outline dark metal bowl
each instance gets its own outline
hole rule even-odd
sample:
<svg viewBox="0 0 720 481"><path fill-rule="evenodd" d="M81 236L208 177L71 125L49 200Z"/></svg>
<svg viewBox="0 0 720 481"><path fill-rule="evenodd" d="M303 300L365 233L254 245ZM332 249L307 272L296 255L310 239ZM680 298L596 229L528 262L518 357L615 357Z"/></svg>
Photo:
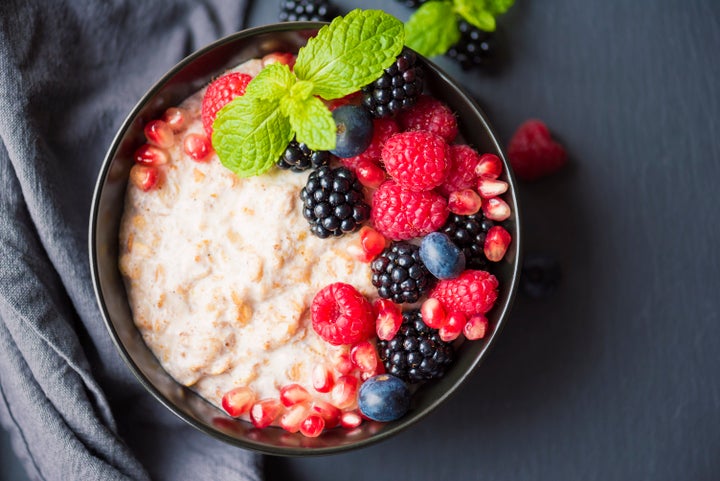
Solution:
<svg viewBox="0 0 720 481"><path fill-rule="evenodd" d="M414 395L410 410L402 419L389 423L365 422L356 430L330 429L317 438L306 438L299 434L290 434L278 428L256 429L249 423L231 418L186 387L176 382L162 367L144 342L134 324L118 265L118 235L126 187L135 149L144 142L143 127L148 121L159 117L166 108L176 105L227 69L248 60L275 51L297 51L323 24L310 22L299 22L270 25L251 29L228 36L185 58L157 82L138 103L128 116L111 144L100 171L93 198L89 229L89 247L92 278L99 306L110 334L126 363L142 384L164 405L179 417L205 433L237 446L269 454L294 456L336 453L378 442L395 434L424 417L456 391L484 358L506 322L516 289L519 275L521 240L515 182L501 148L487 120L471 97L434 64L421 58L426 70L427 88L459 114L461 133L466 142L482 152L494 152L503 159L505 170L502 178L511 185L504 197L513 210L512 217L507 221L513 242L506 256L494 269L500 283L499 299L489 315L491 330L483 340L464 343L459 350L457 362L443 379L423 385Z"/></svg>

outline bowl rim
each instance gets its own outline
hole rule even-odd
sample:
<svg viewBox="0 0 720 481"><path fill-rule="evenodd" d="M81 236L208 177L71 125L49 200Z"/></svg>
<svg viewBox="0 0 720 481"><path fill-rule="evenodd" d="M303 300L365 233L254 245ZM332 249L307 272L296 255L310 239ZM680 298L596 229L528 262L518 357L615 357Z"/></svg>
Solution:
<svg viewBox="0 0 720 481"><path fill-rule="evenodd" d="M219 47L261 34L305 30L317 30L328 22L284 22L264 25L241 30L223 37L191 53L178 62L157 80L145 93L126 116L113 138L100 167L94 189L90 208L88 237L91 278L96 299L103 320L113 342L126 365L146 390L168 410L201 432L232 445L265 454L295 457L336 454L358 449L386 440L420 421L459 391L468 377L475 372L496 342L508 319L517 293L522 262L522 226L517 194L517 182L496 133L474 98L458 81L452 79L444 70L422 55L417 54L441 81L454 88L475 112L503 164L510 188L506 194L512 199L515 232L512 241L514 259L509 280L507 301L501 306L497 306L497 323L470 365L461 373L448 389L421 409L416 410L411 417L399 420L378 433L352 443L335 446L317 447L273 446L240 439L209 427L181 410L156 387L135 362L124 345L113 322L100 285L100 269L98 265L97 232L101 196L112 164L122 140L144 107L173 77L198 58Z"/></svg>

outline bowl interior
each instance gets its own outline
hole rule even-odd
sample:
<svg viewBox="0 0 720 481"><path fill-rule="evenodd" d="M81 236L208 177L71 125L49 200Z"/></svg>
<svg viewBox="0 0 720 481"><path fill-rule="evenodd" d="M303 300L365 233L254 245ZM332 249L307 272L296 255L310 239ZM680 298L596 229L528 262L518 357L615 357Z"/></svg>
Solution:
<svg viewBox="0 0 720 481"><path fill-rule="evenodd" d="M414 395L410 412L398 421L387 423L366 422L354 430L330 429L315 439L273 428L258 430L248 423L231 418L186 387L182 386L167 374L144 342L134 324L118 265L118 235L126 187L135 149L144 142L143 127L148 121L159 117L166 108L176 105L227 69L248 60L275 51L297 51L322 24L305 22L272 25L246 30L222 39L186 58L163 77L136 105L118 132L103 162L95 190L90 221L89 246L93 281L99 305L110 334L126 362L142 384L168 409L195 427L222 440L241 447L276 455L326 454L363 446L386 438L422 418L455 391L482 359L501 330L509 312L516 288L520 255L520 234L514 179L490 125L469 95L456 85L435 65L424 59L428 89L445 102L459 115L462 137L480 152L491 152L500 156L505 165L503 177L511 186L505 198L514 213L506 223L514 241L506 256L493 270L501 282L500 294L495 307L488 314L492 331L482 341L466 342L461 346L456 364L443 379L423 385Z"/></svg>

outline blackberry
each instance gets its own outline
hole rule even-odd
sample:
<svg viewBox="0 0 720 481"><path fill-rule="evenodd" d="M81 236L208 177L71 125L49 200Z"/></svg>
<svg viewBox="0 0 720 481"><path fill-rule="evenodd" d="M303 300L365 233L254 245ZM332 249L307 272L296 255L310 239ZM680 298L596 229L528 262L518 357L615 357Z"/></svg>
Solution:
<svg viewBox="0 0 720 481"><path fill-rule="evenodd" d="M314 151L310 149L303 143L298 143L294 138L288 146L285 151L276 164L279 168L296 172L304 171L310 168L317 168L323 165L327 165L330 159L330 154L326 151Z"/></svg>
<svg viewBox="0 0 720 481"><path fill-rule="evenodd" d="M397 2L402 4L409 8L413 8L414 9L419 7L431 0L396 0Z"/></svg>
<svg viewBox="0 0 720 481"><path fill-rule="evenodd" d="M442 377L452 363L455 355L453 346L440 338L438 331L427 326L423 321L419 310L415 309L403 312L403 323L394 338L389 341L379 340L376 344L380 359L383 363L387 372L408 382L413 383L435 379Z"/></svg>
<svg viewBox="0 0 720 481"><path fill-rule="evenodd" d="M327 166L322 166L310 173L306 184L300 194L303 204L303 215L310 223L312 233L318 237L325 238L332 236L339 237L346 233L357 231L370 215L370 207L365 201L363 187L353 172L345 167L331 168Z"/></svg>
<svg viewBox="0 0 720 481"><path fill-rule="evenodd" d="M493 33L481 30L464 20L458 21L458 27L461 33L461 37L459 41L448 49L447 56L459 62L462 68L466 70L488 64L494 55L496 48L495 37Z"/></svg>
<svg viewBox="0 0 720 481"><path fill-rule="evenodd" d="M432 287L433 277L421 261L418 246L404 241L394 242L379 255L371 264L373 285L377 287L379 296L391 300L396 303L411 303L415 302Z"/></svg>
<svg viewBox="0 0 720 481"><path fill-rule="evenodd" d="M484 253L484 247L486 235L489 229L496 224L492 221L486 218L482 212L467 216L455 214L450 214L444 225L439 232L445 233L455 245L461 249L465 253L466 268L475 269L483 269L487 267L488 261Z"/></svg>
<svg viewBox="0 0 720 481"><path fill-rule="evenodd" d="M332 6L328 0L280 0L280 10L278 18L281 22L292 21L329 21L335 16L335 12Z"/></svg>
<svg viewBox="0 0 720 481"><path fill-rule="evenodd" d="M390 67L386 68L383 74L373 82L362 89L362 98L363 106L376 118L388 117L414 105L423 90L424 73L421 66L417 64L417 55L412 51L405 48Z"/></svg>

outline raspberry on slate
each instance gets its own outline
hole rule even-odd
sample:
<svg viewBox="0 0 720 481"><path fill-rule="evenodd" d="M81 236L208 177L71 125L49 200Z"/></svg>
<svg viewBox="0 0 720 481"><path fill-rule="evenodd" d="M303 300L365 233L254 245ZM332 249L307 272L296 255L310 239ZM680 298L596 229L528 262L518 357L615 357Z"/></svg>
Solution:
<svg viewBox="0 0 720 481"><path fill-rule="evenodd" d="M453 192L475 187L478 176L476 169L480 162L481 157L479 153L470 146L461 144L449 145L449 164L447 176L442 184L438 187L438 191L444 195L448 196Z"/></svg>
<svg viewBox="0 0 720 481"><path fill-rule="evenodd" d="M450 108L445 104L439 100L429 95L421 95L414 106L402 112L398 116L398 121L402 129L407 131L414 130L422 130L434 133L442 137L449 143L453 141L458 133L458 126L456 117Z"/></svg>
<svg viewBox="0 0 720 481"><path fill-rule="evenodd" d="M369 112L375 117L387 117L395 114L414 105L418 97L423 92L424 74L422 68L417 64L417 57L414 52L406 48L398 56L395 63L385 69L384 73L376 80L362 89L363 95L362 103Z"/></svg>
<svg viewBox="0 0 720 481"><path fill-rule="evenodd" d="M547 126L540 120L531 119L521 124L511 139L508 148L508 158L515 174L522 180L535 180L550 174L561 168L567 162L567 155L563 146L553 140Z"/></svg>
<svg viewBox="0 0 720 481"><path fill-rule="evenodd" d="M418 191L430 190L441 184L446 178L450 154L449 147L442 137L427 131L414 131L395 134L386 141L382 150L382 160L389 175L395 179L398 184L409 190Z"/></svg>
<svg viewBox="0 0 720 481"><path fill-rule="evenodd" d="M203 97L201 111L203 126L208 138L212 139L213 128L212 126L220 109L236 97L244 95L246 87L252 79L250 75L236 72L232 72L224 75L213 81L208 87Z"/></svg>
<svg viewBox="0 0 720 481"><path fill-rule="evenodd" d="M316 168L328 164L331 156L329 152L325 151L315 151L310 149L306 144L297 142L294 138L288 146L276 164L280 168L284 170L291 170L294 172L301 172L312 168Z"/></svg>
<svg viewBox="0 0 720 481"><path fill-rule="evenodd" d="M408 190L399 185L395 181L387 180L373 193L371 216L374 222L376 230L388 238L395 240L405 240L425 235L438 229L444 224L448 216L447 201L442 195L432 191L417 192Z"/></svg>
<svg viewBox="0 0 720 481"><path fill-rule="evenodd" d="M381 253L371 264L373 285L377 287L379 296L386 299L390 299L397 304L415 302L428 291L432 284L433 278L421 260L418 246L405 241L395 242Z"/></svg>
<svg viewBox="0 0 720 481"><path fill-rule="evenodd" d="M467 269L456 279L440 280L430 293L429 297L438 299L448 313L459 312L468 317L480 313L485 313L493 307L498 295L498 279L487 271Z"/></svg>
<svg viewBox="0 0 720 481"><path fill-rule="evenodd" d="M311 307L312 326L316 333L326 341L334 345L353 344L367 339L375 333L375 319L370 302L354 287L348 284L337 282L329 285L320 290L313 299Z"/></svg>

